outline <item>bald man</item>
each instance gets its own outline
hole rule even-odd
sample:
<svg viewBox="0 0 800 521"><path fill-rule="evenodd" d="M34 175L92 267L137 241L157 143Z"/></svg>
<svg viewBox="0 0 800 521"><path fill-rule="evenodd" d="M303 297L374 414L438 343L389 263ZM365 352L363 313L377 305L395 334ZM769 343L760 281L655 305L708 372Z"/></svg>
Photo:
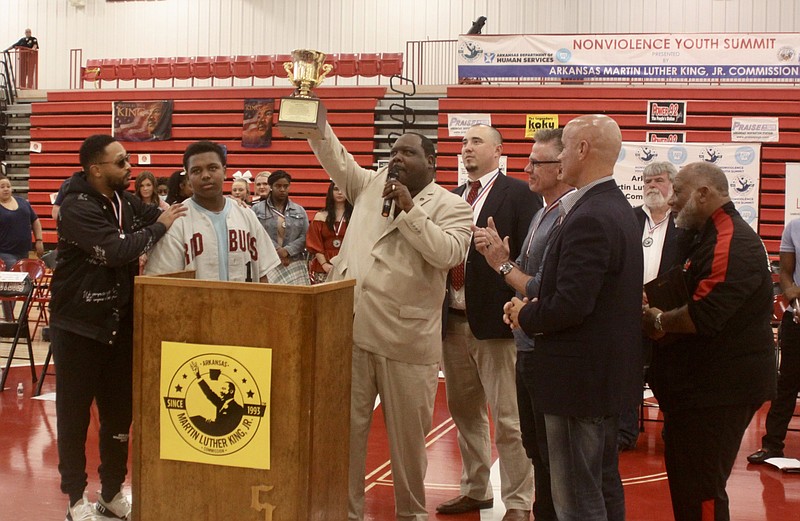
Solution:
<svg viewBox="0 0 800 521"><path fill-rule="evenodd" d="M554 507L560 521L620 521L625 519L624 495L618 469L616 436L620 411L638 404L641 399L641 281L643 276L642 233L631 206L613 179L613 171L621 146L621 133L615 121L604 115L586 115L570 121L564 129L562 139L564 147L559 156L562 168L562 180L577 189L561 198L558 221L551 234L543 262L539 296L526 303L516 298L505 305L506 321L536 339L531 376L534 393L534 408L544 414Z"/></svg>
<svg viewBox="0 0 800 521"><path fill-rule="evenodd" d="M665 462L676 521L707 519L722 521L730 519L726 485L744 433L754 414L775 392L775 367L773 337L770 321L772 309L772 282L766 251L760 237L739 215L728 194L728 181L723 171L712 163L696 162L682 167L674 182L674 193L669 201L678 227L697 232L685 263L685 280L690 297L687 304L673 310L646 308L642 319L645 332L656 341L672 332L673 342L656 344L650 370L651 384L665 418Z"/></svg>

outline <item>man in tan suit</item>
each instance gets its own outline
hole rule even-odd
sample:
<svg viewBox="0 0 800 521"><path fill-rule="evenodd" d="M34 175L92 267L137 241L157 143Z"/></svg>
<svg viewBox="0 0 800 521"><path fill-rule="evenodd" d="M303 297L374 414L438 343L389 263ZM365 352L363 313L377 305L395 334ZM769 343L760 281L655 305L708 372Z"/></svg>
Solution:
<svg viewBox="0 0 800 521"><path fill-rule="evenodd" d="M321 164L355 208L339 255L332 259L331 281L354 277L356 283L354 308L349 487L349 520L362 520L367 441L375 400L380 395L390 447L397 520L423 521L429 519L425 506L424 479L427 467L425 436L430 431L441 350L441 310L448 270L464 259L470 241L472 212L467 202L434 183L435 151L432 142L420 134L408 133L398 138L392 148L389 166L376 172L360 167L327 126L325 139L308 141ZM380 217L384 198L392 202L389 218ZM397 180L386 178L390 170L398 174Z"/></svg>

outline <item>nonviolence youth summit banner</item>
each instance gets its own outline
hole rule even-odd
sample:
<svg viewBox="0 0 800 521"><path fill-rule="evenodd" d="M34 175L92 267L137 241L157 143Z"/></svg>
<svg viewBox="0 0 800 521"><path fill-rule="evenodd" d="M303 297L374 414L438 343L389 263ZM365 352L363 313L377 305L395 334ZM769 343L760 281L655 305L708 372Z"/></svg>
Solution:
<svg viewBox="0 0 800 521"><path fill-rule="evenodd" d="M458 41L458 78L550 78L555 79L632 78L740 80L769 79L800 80L800 33L786 33L601 34L597 35L460 35Z"/></svg>
<svg viewBox="0 0 800 521"><path fill-rule="evenodd" d="M758 230L760 174L760 143L648 143L624 142L615 167L614 178L621 189L633 206L643 205L642 185L642 173L645 167L654 162L669 161L679 170L687 164L698 161L707 161L715 164L723 170L728 178L729 194L737 209L745 221L752 226L754 230Z"/></svg>

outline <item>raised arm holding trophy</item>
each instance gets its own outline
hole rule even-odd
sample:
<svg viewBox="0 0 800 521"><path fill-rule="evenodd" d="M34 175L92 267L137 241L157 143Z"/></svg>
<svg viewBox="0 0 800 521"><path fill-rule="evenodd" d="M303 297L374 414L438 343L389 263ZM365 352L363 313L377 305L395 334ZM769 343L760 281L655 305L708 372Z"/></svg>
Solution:
<svg viewBox="0 0 800 521"><path fill-rule="evenodd" d="M307 139L305 138L320 139L324 136L327 111L319 99L312 93L311 89L321 84L324 79L332 69L332 65L324 63L326 55L319 51L303 49L298 49L291 52L292 61L284 63L288 78L297 88L291 96L281 99L278 121L278 127L285 137Z"/></svg>

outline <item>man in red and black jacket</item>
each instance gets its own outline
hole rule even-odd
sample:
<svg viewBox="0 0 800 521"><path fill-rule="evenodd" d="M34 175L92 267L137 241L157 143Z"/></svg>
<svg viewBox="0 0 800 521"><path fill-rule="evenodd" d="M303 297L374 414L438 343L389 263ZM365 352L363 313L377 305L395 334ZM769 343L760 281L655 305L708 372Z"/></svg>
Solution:
<svg viewBox="0 0 800 521"><path fill-rule="evenodd" d="M651 306L643 311L643 328L655 341L670 335L655 346L651 368L651 383L665 418L665 461L676 521L706 519L729 520L728 499L725 489L742 437L755 412L775 394L775 369L773 335L770 323L772 304L772 284L766 251L760 238L738 213L728 194L728 181L723 171L713 163L697 162L685 166L677 175L670 203L678 227L697 231L684 266L689 299L687 304L667 312Z"/></svg>

